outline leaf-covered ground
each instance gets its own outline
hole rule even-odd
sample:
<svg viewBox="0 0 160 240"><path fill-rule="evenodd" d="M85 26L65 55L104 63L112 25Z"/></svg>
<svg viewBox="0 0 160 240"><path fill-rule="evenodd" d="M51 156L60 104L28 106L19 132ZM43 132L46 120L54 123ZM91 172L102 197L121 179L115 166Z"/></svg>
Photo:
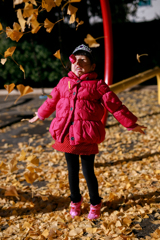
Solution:
<svg viewBox="0 0 160 240"><path fill-rule="evenodd" d="M12 240L51 239L82 239L86 240L93 239L102 239L106 240L111 239L120 240L153 239L160 239L160 165L160 107L157 100L157 91L155 87L135 89L118 94L120 98L128 108L136 114L139 118L139 123L147 126L146 134L142 135L128 131L122 126L110 115L107 122L106 135L105 141L99 145L100 153L96 156L95 167L95 171L99 184L99 190L100 194L103 199L102 214L100 219L93 221L88 220L87 216L89 209L89 197L86 182L80 170L80 188L84 199L81 216L71 219L69 212L70 196L68 180L68 174L64 154L56 151L51 148L53 141L47 129L52 118L50 118L44 122L38 122L32 125L27 122L20 122L7 124L11 126L4 126L5 120L10 118L10 112L15 113L15 118L18 117L14 111L13 107L4 107L1 122L2 126L0 130L0 204L0 239ZM25 110L22 105L16 106L19 111L19 119L32 115L40 103L40 101L33 105L25 105ZM31 109L27 114L27 106ZM11 101L9 97L7 101Z"/></svg>

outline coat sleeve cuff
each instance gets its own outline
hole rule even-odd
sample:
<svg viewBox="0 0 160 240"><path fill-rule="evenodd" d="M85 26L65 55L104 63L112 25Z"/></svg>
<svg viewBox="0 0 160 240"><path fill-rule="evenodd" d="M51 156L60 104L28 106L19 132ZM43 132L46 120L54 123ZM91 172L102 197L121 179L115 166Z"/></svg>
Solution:
<svg viewBox="0 0 160 240"><path fill-rule="evenodd" d="M135 124L129 127L127 127L127 130L130 131L134 129L134 128L138 126L138 124Z"/></svg>
<svg viewBox="0 0 160 240"><path fill-rule="evenodd" d="M44 120L46 118L41 117L38 112L38 117L40 120Z"/></svg>

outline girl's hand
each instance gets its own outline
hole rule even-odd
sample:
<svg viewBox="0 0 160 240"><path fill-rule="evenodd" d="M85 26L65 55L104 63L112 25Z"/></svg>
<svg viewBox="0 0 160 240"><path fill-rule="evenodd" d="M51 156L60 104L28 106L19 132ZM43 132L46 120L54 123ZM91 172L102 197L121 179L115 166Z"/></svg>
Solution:
<svg viewBox="0 0 160 240"><path fill-rule="evenodd" d="M29 120L30 123L33 123L37 121L38 120L39 120L38 116L38 112L35 112L36 116Z"/></svg>
<svg viewBox="0 0 160 240"><path fill-rule="evenodd" d="M131 131L142 133L140 134L145 134L145 132L141 129L144 128L146 129L148 127L137 125L139 126L137 126Z"/></svg>

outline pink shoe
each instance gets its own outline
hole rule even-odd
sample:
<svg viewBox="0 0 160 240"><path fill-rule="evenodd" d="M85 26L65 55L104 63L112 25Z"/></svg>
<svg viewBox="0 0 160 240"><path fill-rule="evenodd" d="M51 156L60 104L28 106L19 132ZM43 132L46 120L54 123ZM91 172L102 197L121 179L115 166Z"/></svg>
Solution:
<svg viewBox="0 0 160 240"><path fill-rule="evenodd" d="M82 196L81 198L81 201L77 203L75 203L71 202L70 206L71 206L70 214L72 217L73 219L75 216L79 216L81 213L81 204L83 200Z"/></svg>
<svg viewBox="0 0 160 240"><path fill-rule="evenodd" d="M93 206L91 203L90 207L90 211L88 215L88 219L93 220L91 219L96 219L100 217L100 212L102 204L102 202L98 203L100 204Z"/></svg>

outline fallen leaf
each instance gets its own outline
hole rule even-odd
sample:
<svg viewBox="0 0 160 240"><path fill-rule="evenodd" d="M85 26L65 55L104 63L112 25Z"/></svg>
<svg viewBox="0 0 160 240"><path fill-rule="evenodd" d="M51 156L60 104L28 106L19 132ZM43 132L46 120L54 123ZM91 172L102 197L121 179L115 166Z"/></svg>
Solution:
<svg viewBox="0 0 160 240"><path fill-rule="evenodd" d="M69 233L69 236L74 237L82 233L83 233L83 229L81 228L74 228L76 229L72 229Z"/></svg>
<svg viewBox="0 0 160 240"><path fill-rule="evenodd" d="M39 158L38 160L37 156L33 155L31 156L30 156L26 159L29 161L33 164L37 166L39 166Z"/></svg>
<svg viewBox="0 0 160 240"><path fill-rule="evenodd" d="M19 161L24 161L26 158L26 152L23 150L22 149L19 159Z"/></svg>
<svg viewBox="0 0 160 240"><path fill-rule="evenodd" d="M24 176L28 184L29 183L31 184L38 178L38 174L36 172L32 173L28 171L24 173Z"/></svg>
<svg viewBox="0 0 160 240"><path fill-rule="evenodd" d="M45 236L43 237L47 238L49 234L49 231L47 229L43 231L42 236Z"/></svg>
<svg viewBox="0 0 160 240"><path fill-rule="evenodd" d="M7 188L5 192L5 196L13 196L17 198L18 199L19 199L17 191L15 186L11 186Z"/></svg>

